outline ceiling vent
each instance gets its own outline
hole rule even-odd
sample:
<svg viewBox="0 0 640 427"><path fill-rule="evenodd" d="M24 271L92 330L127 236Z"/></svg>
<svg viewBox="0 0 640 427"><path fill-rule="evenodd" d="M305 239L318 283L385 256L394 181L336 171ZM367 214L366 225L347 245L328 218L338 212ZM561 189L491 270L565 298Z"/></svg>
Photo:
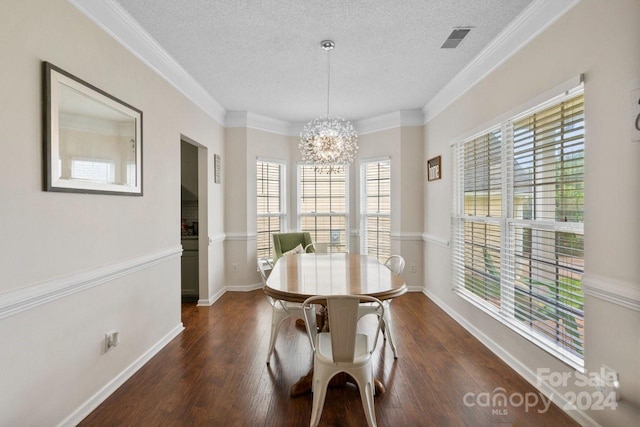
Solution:
<svg viewBox="0 0 640 427"><path fill-rule="evenodd" d="M471 30L471 28L455 28L449 36L441 47L441 48L446 49L452 49L457 47L460 43L467 35Z"/></svg>

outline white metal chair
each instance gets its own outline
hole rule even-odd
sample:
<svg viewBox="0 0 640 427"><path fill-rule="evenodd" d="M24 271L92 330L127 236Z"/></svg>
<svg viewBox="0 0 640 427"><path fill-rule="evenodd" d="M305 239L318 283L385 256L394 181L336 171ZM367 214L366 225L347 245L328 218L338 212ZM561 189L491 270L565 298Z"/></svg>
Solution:
<svg viewBox="0 0 640 427"><path fill-rule="evenodd" d="M394 356L394 360L398 358L397 349L393 341L391 330L390 305L391 300L384 300L383 304L385 308L382 326L383 339L386 341L388 339ZM399 276L402 274L405 266L405 261L403 257L399 255L392 255L386 259L384 264L394 275ZM379 318L381 314L377 312L376 307L370 304L361 304L359 308L359 318L369 314L376 314Z"/></svg>
<svg viewBox="0 0 640 427"><path fill-rule="evenodd" d="M373 397L375 392L373 368L371 356L375 348L384 315L384 307L378 299L366 296L337 295L335 296L317 296L309 298L302 305L308 334L314 354L314 366L312 387L313 397L312 412L310 426L317 426L320 420L328 385L332 377L341 372L345 372L355 379L359 389L368 426L376 426L376 422ZM374 340L370 341L368 335L357 333L358 309L360 302L371 302L381 314L376 328ZM318 303L326 300L328 314L329 332L315 332L315 310L311 309L313 303Z"/></svg>
<svg viewBox="0 0 640 427"><path fill-rule="evenodd" d="M279 329L282 321L289 317L293 317L303 319L302 305L298 303L293 303L275 299L267 295L267 298L272 307L272 316L270 337L269 346L266 362L269 366L271 356L275 348L275 345ZM263 283L266 287L266 281L269 276L273 265L266 259L262 258L258 260L258 266Z"/></svg>
<svg viewBox="0 0 640 427"><path fill-rule="evenodd" d="M399 255L392 255L387 258L384 264L388 268L397 276L400 276L403 272L405 265L405 261L403 257Z"/></svg>

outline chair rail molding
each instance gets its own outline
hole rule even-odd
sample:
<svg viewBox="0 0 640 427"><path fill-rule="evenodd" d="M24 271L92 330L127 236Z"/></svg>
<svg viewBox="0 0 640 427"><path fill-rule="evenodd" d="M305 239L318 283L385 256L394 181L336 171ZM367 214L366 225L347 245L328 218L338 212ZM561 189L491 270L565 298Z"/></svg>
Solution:
<svg viewBox="0 0 640 427"><path fill-rule="evenodd" d="M36 307L79 292L150 267L173 258L179 257L182 253L182 247L178 246L158 252L95 268L35 284L9 292L0 295L0 319L5 318Z"/></svg>
<svg viewBox="0 0 640 427"><path fill-rule="evenodd" d="M218 233L211 236L209 238L209 244L218 243L218 242L222 242L227 239L225 238L227 237L225 233Z"/></svg>
<svg viewBox="0 0 640 427"><path fill-rule="evenodd" d="M582 284L584 294L590 296L636 311L640 311L640 284L628 283L603 277L593 274L585 273L583 277Z"/></svg>
<svg viewBox="0 0 640 427"><path fill-rule="evenodd" d="M394 233L392 232L390 236L391 240L410 241L419 241L423 240L421 232L404 232Z"/></svg>
<svg viewBox="0 0 640 427"><path fill-rule="evenodd" d="M435 244L441 246L446 247L450 247L450 241L436 236L428 233L423 233L422 235L422 239L426 242Z"/></svg>
<svg viewBox="0 0 640 427"><path fill-rule="evenodd" d="M257 233L246 233L228 232L230 233L226 233L225 241L244 241L257 240Z"/></svg>

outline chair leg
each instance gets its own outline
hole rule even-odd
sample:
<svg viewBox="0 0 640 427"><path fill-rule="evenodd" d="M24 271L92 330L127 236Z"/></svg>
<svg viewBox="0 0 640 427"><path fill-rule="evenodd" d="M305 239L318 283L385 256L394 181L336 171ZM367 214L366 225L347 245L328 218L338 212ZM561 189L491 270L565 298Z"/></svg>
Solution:
<svg viewBox="0 0 640 427"><path fill-rule="evenodd" d="M386 310L384 314L384 319L383 324L384 328L385 326L386 332L385 336L387 336L394 355L394 359L398 359L397 351L396 347L393 341L391 329L391 325L390 316L388 312L388 310Z"/></svg>
<svg viewBox="0 0 640 427"><path fill-rule="evenodd" d="M274 310L272 316L272 320L271 327L269 348L268 350L266 362L268 366L270 363L270 359L274 350L277 337L280 326L282 322L287 316L282 317L282 314Z"/></svg>
<svg viewBox="0 0 640 427"><path fill-rule="evenodd" d="M355 371L350 371L349 373L357 382L367 423L368 427L376 427L376 422L374 402L375 387L373 381L373 374L372 367L369 365Z"/></svg>
<svg viewBox="0 0 640 427"><path fill-rule="evenodd" d="M374 403L374 386L372 381L367 381L361 389L360 391L363 407L367 421L368 427L376 427L376 421Z"/></svg>
<svg viewBox="0 0 640 427"><path fill-rule="evenodd" d="M327 390L328 385L328 381L320 381L314 377L312 385L313 395L312 411L310 425L312 427L318 426L321 416L323 408ZM315 377L315 371L313 376Z"/></svg>

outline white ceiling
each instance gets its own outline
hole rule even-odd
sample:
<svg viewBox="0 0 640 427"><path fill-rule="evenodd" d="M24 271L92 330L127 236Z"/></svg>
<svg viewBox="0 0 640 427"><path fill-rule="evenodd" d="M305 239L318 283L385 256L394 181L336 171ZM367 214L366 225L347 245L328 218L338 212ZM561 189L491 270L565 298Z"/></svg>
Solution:
<svg viewBox="0 0 640 427"><path fill-rule="evenodd" d="M327 53L318 46L323 39L335 40L336 47L331 54L331 113L355 121L401 110L420 110L484 49L530 4L532 0L282 0L117 0L123 9L226 111L245 111L292 123L307 121L326 112L327 78ZM454 27L474 27L466 39L455 49L439 49Z"/></svg>
<svg viewBox="0 0 640 427"><path fill-rule="evenodd" d="M581 0L346 0L342 3L336 0L174 0L67 0L223 126L255 128L285 135L297 135L309 119L326 114L326 53L319 46L321 40L331 38L338 44L332 55L331 112L352 121L360 134L401 126L420 126L431 120L493 70L525 46ZM454 50L441 50L440 46L454 27L473 26L471 34Z"/></svg>

